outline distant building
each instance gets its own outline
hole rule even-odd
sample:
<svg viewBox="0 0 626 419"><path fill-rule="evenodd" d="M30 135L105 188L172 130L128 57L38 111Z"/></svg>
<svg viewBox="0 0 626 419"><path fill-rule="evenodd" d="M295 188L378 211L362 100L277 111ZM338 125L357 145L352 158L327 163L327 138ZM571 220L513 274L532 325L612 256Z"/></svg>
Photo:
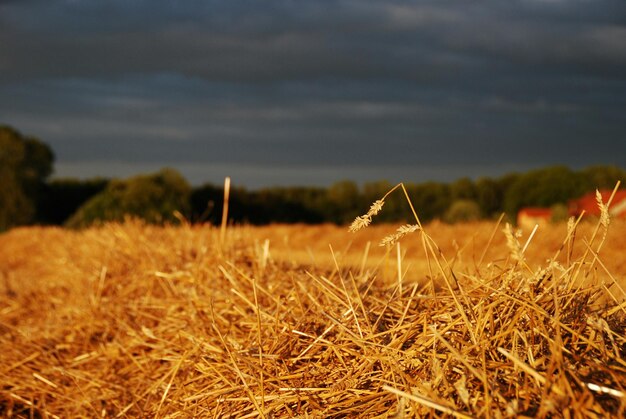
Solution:
<svg viewBox="0 0 626 419"><path fill-rule="evenodd" d="M600 212L596 199L596 195L595 192L591 192L579 198L570 201L568 206L569 214L572 216L579 216L584 211L586 215L599 216ZM626 190L618 190L615 195L609 208L609 212L612 217L619 218L626 218ZM602 196L602 200L606 203L612 194L612 190L602 190L600 192Z"/></svg>
<svg viewBox="0 0 626 419"><path fill-rule="evenodd" d="M527 207L519 210L517 217L517 224L520 228L527 229L532 229L536 225L544 225L550 222L552 215L552 210L549 208Z"/></svg>

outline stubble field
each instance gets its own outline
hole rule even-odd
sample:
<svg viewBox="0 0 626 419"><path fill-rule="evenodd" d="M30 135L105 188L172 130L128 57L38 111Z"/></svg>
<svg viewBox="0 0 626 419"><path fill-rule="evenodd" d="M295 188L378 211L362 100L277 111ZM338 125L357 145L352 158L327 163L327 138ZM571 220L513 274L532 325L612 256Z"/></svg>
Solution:
<svg viewBox="0 0 626 419"><path fill-rule="evenodd" d="M506 237L502 223L488 222L454 225L433 223L399 240L400 245L378 246L379 241L399 227L379 224L350 234L346 226L230 226L222 238L218 227L204 226L155 227L131 220L78 231L39 227L15 229L0 236L0 414L9 417L410 417L446 414L457 417L566 416L624 415L626 404L626 293L626 222L613 219L608 229L595 221L539 227L529 242L530 231Z"/></svg>

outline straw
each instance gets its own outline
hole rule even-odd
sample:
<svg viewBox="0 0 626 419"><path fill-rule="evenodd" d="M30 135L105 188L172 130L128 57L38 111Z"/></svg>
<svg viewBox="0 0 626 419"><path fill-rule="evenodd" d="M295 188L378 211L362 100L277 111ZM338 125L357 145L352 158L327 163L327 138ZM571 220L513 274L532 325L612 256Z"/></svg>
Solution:
<svg viewBox="0 0 626 419"><path fill-rule="evenodd" d="M559 260L545 261L574 234L563 226L545 226L525 241L522 263L512 257L504 234L496 223L451 227L426 224L402 239L398 276L386 278L377 268L382 249L365 245L399 226L371 227L352 235L342 227L229 227L227 241L221 241L222 228L205 225L153 226L132 219L79 231L37 227L16 229L0 236L0 417L414 417L448 415L457 417L564 416L622 417L626 412L626 319L619 242L625 235L626 223L612 220L602 249L593 244L594 225L576 223L578 239ZM313 265L291 259L300 247L297 237L324 230L316 260L329 259L329 265ZM277 231L287 232L293 240L280 240ZM471 252L475 246L477 255L467 258L457 252ZM471 238L473 245L463 244L464 237ZM515 251L522 248L508 238Z"/></svg>

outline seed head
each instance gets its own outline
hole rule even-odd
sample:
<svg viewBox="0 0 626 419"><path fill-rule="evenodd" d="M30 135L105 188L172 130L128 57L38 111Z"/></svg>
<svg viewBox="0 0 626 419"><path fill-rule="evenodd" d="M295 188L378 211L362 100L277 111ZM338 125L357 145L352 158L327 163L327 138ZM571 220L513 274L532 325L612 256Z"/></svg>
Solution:
<svg viewBox="0 0 626 419"><path fill-rule="evenodd" d="M396 233L389 235L382 239L379 245L382 246L391 246L395 244L399 240L403 237L420 229L419 225L411 225L407 224L400 227L396 231Z"/></svg>
<svg viewBox="0 0 626 419"><path fill-rule="evenodd" d="M606 229L609 226L610 222L610 218L609 214L608 207L603 201L601 193L597 190L596 191L596 198L597 204L600 210L600 222L602 226Z"/></svg>
<svg viewBox="0 0 626 419"><path fill-rule="evenodd" d="M512 226L507 222L503 231L507 240L507 247L509 248L511 255L513 259L519 262L524 262L524 257L522 247L518 239L521 235L521 231L514 231Z"/></svg>
<svg viewBox="0 0 626 419"><path fill-rule="evenodd" d="M379 213L382 208L385 200L381 199L374 202L371 206L367 213L361 216L356 217L350 226L349 229L350 232L355 232L359 230L368 226L372 222L372 217Z"/></svg>
<svg viewBox="0 0 626 419"><path fill-rule="evenodd" d="M355 219L350 226L349 229L350 232L355 232L359 230L368 226L371 222L371 217L370 217L366 215L362 215L364 216L359 216L355 218Z"/></svg>
<svg viewBox="0 0 626 419"><path fill-rule="evenodd" d="M380 200L375 201L371 206L367 214L371 217L379 213L382 208L384 204L384 200L380 199Z"/></svg>

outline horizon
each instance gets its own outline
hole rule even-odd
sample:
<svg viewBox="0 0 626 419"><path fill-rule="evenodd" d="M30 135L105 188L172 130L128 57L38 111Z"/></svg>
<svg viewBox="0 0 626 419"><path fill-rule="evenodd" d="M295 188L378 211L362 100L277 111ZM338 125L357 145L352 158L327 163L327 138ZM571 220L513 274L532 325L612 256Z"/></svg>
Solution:
<svg viewBox="0 0 626 419"><path fill-rule="evenodd" d="M322 166L275 166L271 167L243 165L239 166L219 164L215 165L186 165L182 167L154 164L128 164L116 162L105 162L95 165L89 162L88 167L67 167L67 165L56 165L50 180L76 179L85 180L100 178L109 179L123 179L139 175L154 173L164 168L171 168L179 172L195 187L207 184L221 185L226 177L230 177L233 184L252 190L277 187L328 187L335 183L343 181L351 181L361 185L369 182L388 181L392 184L436 182L449 183L462 178L478 179L482 177L497 178L513 173L521 173L557 165L525 166L493 166L489 172L482 170L480 166L398 167L377 167L375 171L369 166L336 167ZM319 174L308 178L298 177L304 172L309 173L314 172ZM591 166L572 167L564 165L575 172ZM114 177L105 175L106 170L102 166L115 173ZM80 173L85 175L77 178L74 173ZM240 179L248 179L247 184Z"/></svg>
<svg viewBox="0 0 626 419"><path fill-rule="evenodd" d="M272 184L244 184L239 181L236 176L231 176L227 174L221 178L216 176L212 180L190 177L178 168L169 166L152 166L146 167L139 171L134 171L129 167L123 167L117 170L123 175L110 177L100 175L96 175L78 178L70 175L66 176L59 174L55 168L49 180L54 181L72 180L85 181L102 179L107 180L117 179L122 180L136 176L153 174L163 169L169 168L178 171L189 183L192 187L196 188L208 185L221 187L226 177L231 178L231 186L244 188L251 191L275 188L306 187L315 188L328 188L337 183L346 181L353 182L360 188L369 183L380 182L388 182L393 185L400 183L409 184L422 184L431 182L449 184L465 178L476 181L482 178L497 179L510 175L522 175L529 172L555 167L564 167L574 172L579 172L592 167L602 166L607 167L612 166L626 171L626 168L613 165L591 165L580 167L574 167L556 164L533 167L521 168L510 168L493 174L482 174L475 176L467 175L467 171L457 167L452 167L447 172L448 176L437 179L429 178L420 179L410 178L396 179L392 177L376 178L372 176L359 180L347 176L343 177L335 177L331 174L326 183L301 182L295 181L291 182L285 181ZM276 169L263 169L268 171L268 175L262 179L285 176L284 170L301 171L302 167L281 168L277 174ZM197 167L197 176L208 173L205 168ZM368 170L367 166L356 170ZM222 168L217 168L214 173L220 172ZM343 169L334 169L338 171Z"/></svg>

